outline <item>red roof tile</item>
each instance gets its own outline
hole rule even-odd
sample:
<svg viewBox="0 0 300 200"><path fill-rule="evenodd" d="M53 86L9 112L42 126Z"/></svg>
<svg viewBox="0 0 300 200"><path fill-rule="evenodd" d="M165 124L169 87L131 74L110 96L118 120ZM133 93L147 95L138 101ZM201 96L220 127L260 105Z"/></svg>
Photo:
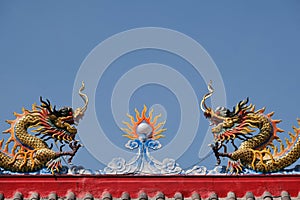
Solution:
<svg viewBox="0 0 300 200"><path fill-rule="evenodd" d="M46 199L57 200L61 198L69 200L81 199L88 200L98 199L109 200L118 198L124 200L129 200L132 198L142 200L148 200L149 198L157 200L171 199L180 200L187 198L194 200L199 200L203 199L214 200L222 199L231 200L241 199L252 200L256 199L271 200L279 197L283 200L289 200L299 198L300 184L300 175L276 175L244 176L102 176L97 176L93 175L87 176L24 176L0 176L0 200L7 198L17 200L21 200L25 198L32 200Z"/></svg>

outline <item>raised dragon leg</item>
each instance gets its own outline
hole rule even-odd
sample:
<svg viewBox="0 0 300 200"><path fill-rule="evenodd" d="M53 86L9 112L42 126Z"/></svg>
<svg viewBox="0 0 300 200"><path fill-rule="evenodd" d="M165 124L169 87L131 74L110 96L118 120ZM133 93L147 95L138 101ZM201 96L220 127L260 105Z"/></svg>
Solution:
<svg viewBox="0 0 300 200"><path fill-rule="evenodd" d="M69 151L57 152L57 157L63 156L67 155L71 157L68 159L68 163L72 163L71 162L74 156L78 150L79 148L83 146L81 143L80 145L76 139L75 141L69 144L69 146L72 150L73 151Z"/></svg>
<svg viewBox="0 0 300 200"><path fill-rule="evenodd" d="M209 145L212 149L217 160L217 161L216 165L220 165L221 161L220 156L223 156L224 157L222 153L219 152L219 151L223 146L225 155L227 152L227 148L224 144L217 142L214 143L216 144L211 144Z"/></svg>

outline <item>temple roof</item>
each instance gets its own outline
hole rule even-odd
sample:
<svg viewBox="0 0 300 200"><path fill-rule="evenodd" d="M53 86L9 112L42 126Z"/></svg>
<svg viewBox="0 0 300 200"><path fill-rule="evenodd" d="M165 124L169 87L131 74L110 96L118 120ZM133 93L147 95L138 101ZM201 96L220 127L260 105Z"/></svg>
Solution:
<svg viewBox="0 0 300 200"><path fill-rule="evenodd" d="M228 200L243 199L247 200L258 199L270 200L276 198L280 198L283 200L296 199L300 199L299 191L300 179L300 175L258 175L240 176L236 175L228 176L147 176L101 175L80 175L76 176L61 175L57 176L41 175L37 176L23 175L18 176L14 175L0 176L0 200L5 199L47 199L55 200L58 199L67 199L71 200L76 199L101 199L105 200L118 199L126 200L133 199L145 200L150 199L162 200L165 199L173 199L177 200L188 199L195 200L206 199L211 200L224 199Z"/></svg>

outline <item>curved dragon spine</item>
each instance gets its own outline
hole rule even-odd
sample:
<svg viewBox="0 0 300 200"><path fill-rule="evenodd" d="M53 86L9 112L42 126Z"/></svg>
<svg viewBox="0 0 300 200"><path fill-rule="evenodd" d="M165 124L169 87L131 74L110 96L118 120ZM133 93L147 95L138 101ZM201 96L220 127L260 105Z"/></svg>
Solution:
<svg viewBox="0 0 300 200"><path fill-rule="evenodd" d="M3 133L9 133L10 135L9 139L8 139L2 152L0 152L0 156L1 162L0 166L5 169L11 171L18 171L27 172L40 169L47 164L41 160L44 160L40 158L40 154L45 161L49 160L54 159L56 155L53 151L48 149L48 145L42 140L38 138L31 135L27 132L27 128L39 124L39 112L37 111L35 106L33 106L33 112L23 109L23 113L21 114L14 113L17 119L13 120L6 120L12 126ZM9 145L12 141L14 143L10 154L8 151Z"/></svg>
<svg viewBox="0 0 300 200"><path fill-rule="evenodd" d="M211 121L214 126L212 130L215 140L215 145L213 145L213 150L218 160L218 165L220 162L219 156L227 157L236 163L229 162L228 166L233 168L236 172L240 172L243 167L262 172L272 172L279 171L289 166L298 160L300 156L300 128L293 127L295 134L289 133L291 140L285 139L286 143L286 147L277 135L278 132L285 132L276 126L282 120L275 120L271 118L275 112L264 114L265 108L255 111L255 106L251 104L247 106L248 99L240 102L234 107L233 111L223 107L218 107L215 111L207 106L205 100L211 96L214 91L210 83L208 86L209 93L204 96L201 102L201 108L205 116ZM230 140L235 148L235 151L231 153L226 152L227 149L225 143L229 142ZM243 141L238 148L234 143L235 138ZM275 141L279 142L280 152L274 142ZM222 153L218 151L224 146L224 152ZM256 130L260 130L257 134L253 136L252 135ZM298 118L298 123L300 127L300 121Z"/></svg>
<svg viewBox="0 0 300 200"><path fill-rule="evenodd" d="M292 141L287 140L287 146L285 149L281 140L277 137L276 132L277 127L274 127L268 117L264 115L256 115L256 116L260 122L257 128L260 128L260 132L256 135L252 137L241 143L240 147L235 151L227 156L231 159L236 161L240 160L241 164L248 168L258 171L263 172L274 172L279 171L289 166L298 160L300 156L300 139L299 137L300 129L294 128L295 132L294 136L290 133ZM279 152L275 151L275 147L272 140L277 140L281 145L282 149L283 150ZM300 120L297 121L300 127ZM272 148L273 154L271 151Z"/></svg>

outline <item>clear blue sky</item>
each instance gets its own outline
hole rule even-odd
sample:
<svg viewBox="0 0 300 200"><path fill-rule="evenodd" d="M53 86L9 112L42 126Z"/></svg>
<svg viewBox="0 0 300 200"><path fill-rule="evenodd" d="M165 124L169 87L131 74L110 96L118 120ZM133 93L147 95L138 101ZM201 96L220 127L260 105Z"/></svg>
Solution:
<svg viewBox="0 0 300 200"><path fill-rule="evenodd" d="M1 91L0 124L3 130L7 129L6 119L12 119L14 111L20 112L23 106L30 108L33 102L39 102L39 96L48 97L54 105L60 106L72 104L72 91L76 74L81 64L88 54L101 42L115 34L134 28L149 27L162 27L178 31L192 38L204 47L216 64L222 76L225 85L228 107L232 108L237 102L247 97L259 108L266 105L268 111L275 111L274 117L283 120L280 127L287 131L292 131L291 125L296 125L296 118L300 116L299 74L300 70L300 2L295 0L289 1L209 1L77 1L70 0L59 1L0 1L0 87ZM178 109L178 100L165 88L153 86L144 86L133 94L130 108L139 107L144 103L169 103L165 105L168 113L166 139L161 140L163 144L167 144L174 135L180 121ZM103 125L107 136L113 143L122 148L126 141L112 119L109 104L102 103L102 90L110 90L114 73L121 73L116 67L112 66L103 81L103 85L98 87L96 97L100 105L96 105L98 117ZM174 55L154 50L145 50L138 52L133 52L117 60L114 65L126 65L127 69L140 64L152 62L167 64L175 67L180 64L186 67L186 73L190 70L187 64ZM198 161L199 142L202 138L201 133L207 130L207 123L201 114L200 127L195 140L186 153L178 161L185 169ZM104 167L85 150L81 149L73 163L80 164L88 168L99 169ZM196 92L199 102L206 91L206 87L201 77L187 76ZM207 161L208 165L214 162L212 158ZM195 88L199 83L199 89Z"/></svg>

